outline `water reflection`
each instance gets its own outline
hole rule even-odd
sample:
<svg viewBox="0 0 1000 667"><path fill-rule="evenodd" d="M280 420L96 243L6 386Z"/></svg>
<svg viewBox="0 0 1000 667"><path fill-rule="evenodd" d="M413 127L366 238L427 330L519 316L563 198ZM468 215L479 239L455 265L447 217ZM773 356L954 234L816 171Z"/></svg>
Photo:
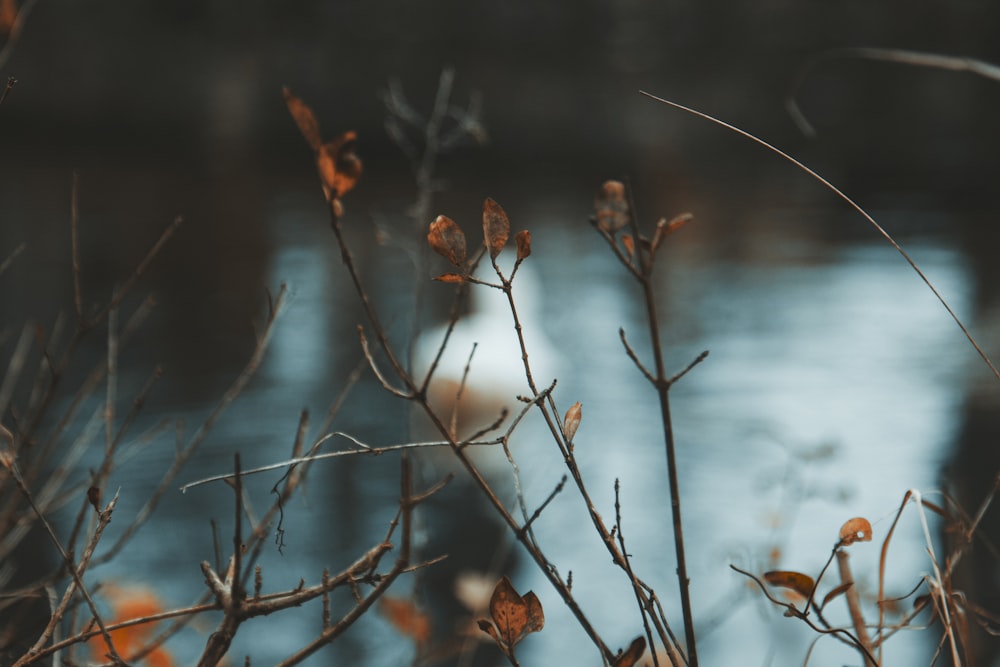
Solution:
<svg viewBox="0 0 1000 667"><path fill-rule="evenodd" d="M703 638L699 649L705 664L760 664L773 653L773 665L800 664L814 635L759 602L729 563L758 571L779 567L818 573L844 519L860 514L875 524L875 543L851 548L856 575L867 592L874 589L878 547L906 488L934 489L955 430L967 349L954 325L908 267L880 243L834 246L763 238L766 255L718 256L710 241L678 239L664 267L662 313L671 366L680 369L705 348L712 355L679 384L672 394L695 611ZM555 394L561 407L581 400L585 413L576 448L597 507L606 520L614 516L614 481L620 479L625 536L637 570L660 594L679 633L665 466L655 397L622 350L617 327L623 326L636 350L648 349L633 284L585 226L555 225L535 231L535 264L545 286L545 332L569 362ZM228 469L234 449L242 452L246 466L284 458L301 408L309 406L318 421L357 358L354 325L361 320L324 222L290 199L273 208L271 283L288 280L295 296L256 384L219 426L189 476ZM272 591L318 575L323 567L339 568L382 537L396 507L398 468L390 458L328 462L314 469L307 492L286 510L287 551L264 550L265 586ZM535 523L541 543L565 576L572 569L575 594L611 646L624 646L642 630L629 589L592 532L580 499L567 489ZM145 549L124 553L120 564L137 579L170 582L171 604L187 603L202 591L195 560L212 556L205 506L219 519L230 515L228 489L203 487L170 499L149 528ZM546 609L546 630L523 643L525 664L590 664L598 656L541 575L522 559L512 578L519 590L535 589ZM336 426L377 445L406 440L408 412L366 379L355 390ZM318 632L318 609L307 609L249 623L237 638L232 655L252 654L262 665L278 661ZM330 650L341 660L395 664L408 661L408 648L378 615L371 615ZM528 423L518 451L530 508L544 500L562 476L561 460L537 424ZM911 243L909 248L959 313L966 309L969 289L962 253L938 240ZM890 551L890 594L904 594L928 567L917 522L910 516ZM422 546L461 552L470 532L438 529L468 524L460 516L421 524ZM926 637L904 635L889 643L888 654L898 665L927 663ZM377 255L365 255L375 292L408 303L400 271L377 271ZM809 664L838 665L857 656L827 640ZM274 477L251 483L252 502L263 508ZM185 659L197 655L203 636L176 651ZM170 459L166 449L141 463L151 470ZM471 506L458 486L449 492L454 508ZM459 541L448 547L432 540L443 534ZM197 553L177 558L175 543ZM393 332L408 330L405 313ZM329 653L306 664L328 664Z"/></svg>

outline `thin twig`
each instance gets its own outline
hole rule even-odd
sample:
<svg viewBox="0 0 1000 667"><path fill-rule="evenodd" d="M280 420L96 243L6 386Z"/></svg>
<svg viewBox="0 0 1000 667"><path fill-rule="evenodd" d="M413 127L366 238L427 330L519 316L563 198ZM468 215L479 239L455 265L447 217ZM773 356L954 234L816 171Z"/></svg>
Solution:
<svg viewBox="0 0 1000 667"><path fill-rule="evenodd" d="M1000 370L995 365L942 295L910 256L880 224L862 207L824 177L794 157L760 138L731 124L697 110L643 91L638 91L643 95L653 100L693 115L713 123L746 138L783 158L816 180L842 200L858 213L901 255L943 306L981 358L991 371L996 379L1000 380Z"/></svg>

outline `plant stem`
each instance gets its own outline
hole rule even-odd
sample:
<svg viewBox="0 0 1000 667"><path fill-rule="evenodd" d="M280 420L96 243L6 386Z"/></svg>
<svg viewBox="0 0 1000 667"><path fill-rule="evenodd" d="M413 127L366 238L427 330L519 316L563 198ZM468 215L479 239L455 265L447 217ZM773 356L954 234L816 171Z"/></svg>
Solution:
<svg viewBox="0 0 1000 667"><path fill-rule="evenodd" d="M674 438L669 401L669 391L671 384L667 377L664 362L651 275L651 271L643 271L641 279L648 319L649 330L654 357L656 376L656 387L660 405L661 419L663 425L674 537L677 565L677 572L689 666L697 667L698 663L696 647L696 640L691 606L683 536L682 520Z"/></svg>

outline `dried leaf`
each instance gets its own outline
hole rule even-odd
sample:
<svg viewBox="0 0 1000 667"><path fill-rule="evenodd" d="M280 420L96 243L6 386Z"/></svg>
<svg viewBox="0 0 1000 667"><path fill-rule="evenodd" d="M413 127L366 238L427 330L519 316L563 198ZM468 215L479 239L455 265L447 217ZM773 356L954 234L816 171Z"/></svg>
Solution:
<svg viewBox="0 0 1000 667"><path fill-rule="evenodd" d="M611 233L618 231L629 223L629 213L625 185L618 181L610 180L604 183L595 198L595 221L599 229Z"/></svg>
<svg viewBox="0 0 1000 667"><path fill-rule="evenodd" d="M857 517L849 520L843 524L839 532L841 546L848 546L860 541L871 541L872 537L872 527L868 519Z"/></svg>
<svg viewBox="0 0 1000 667"><path fill-rule="evenodd" d="M440 214L430 225L428 236L428 241L432 249L457 267L462 267L466 260L466 242L464 234L455 222L446 216Z"/></svg>
<svg viewBox="0 0 1000 667"><path fill-rule="evenodd" d="M465 277L461 274L450 272L448 273L441 274L433 278L433 279L437 281L451 284L455 284L464 282Z"/></svg>
<svg viewBox="0 0 1000 667"><path fill-rule="evenodd" d="M819 608L822 609L833 599L842 594L854 584L853 582L847 582L836 587L825 595Z"/></svg>
<svg viewBox="0 0 1000 667"><path fill-rule="evenodd" d="M515 235L515 240L517 252L517 260L520 261L531 255L531 232L527 230L522 230Z"/></svg>
<svg viewBox="0 0 1000 667"><path fill-rule="evenodd" d="M655 233L652 242L652 250L655 252L659 247L665 237L681 228L693 219L692 213L683 213L668 221L666 218L662 218L658 221Z"/></svg>
<svg viewBox="0 0 1000 667"><path fill-rule="evenodd" d="M490 599L490 613L493 620L492 626L485 620L479 620L479 627L492 636L502 650L510 656L515 645L528 633L540 631L544 625L544 614L540 602L535 594L530 591L522 597L514 589L508 577L504 576L497 584Z"/></svg>
<svg viewBox="0 0 1000 667"><path fill-rule="evenodd" d="M508 241L510 232L510 225L508 217L500 205L490 197L484 201L483 210L483 233L486 246L492 259L496 258Z"/></svg>
<svg viewBox="0 0 1000 667"><path fill-rule="evenodd" d="M430 617L425 613L419 610L413 601L384 596L381 600L379 606L380 613L401 633L413 639L418 644L425 644L431 638L431 624Z"/></svg>
<svg viewBox="0 0 1000 667"><path fill-rule="evenodd" d="M292 94L288 87L283 87L283 94L289 111L309 146L315 151L320 151L322 141L318 122L312 109L299 98Z"/></svg>
<svg viewBox="0 0 1000 667"><path fill-rule="evenodd" d="M354 151L357 139L356 132L348 131L331 141L321 145L317 152L317 166L322 182L328 193L329 198L338 199L354 188L362 172L362 163Z"/></svg>
<svg viewBox="0 0 1000 667"><path fill-rule="evenodd" d="M480 629L491 636L498 645L501 646L501 641L493 624L489 621L485 619L480 619L477 623Z"/></svg>
<svg viewBox="0 0 1000 667"><path fill-rule="evenodd" d="M621 237L621 241L627 252L630 257L633 257L635 249L633 239L631 235L626 234Z"/></svg>
<svg viewBox="0 0 1000 667"><path fill-rule="evenodd" d="M613 660L612 667L633 667L645 653L646 647L646 640L644 636L640 636L631 642L630 646L622 653Z"/></svg>
<svg viewBox="0 0 1000 667"><path fill-rule="evenodd" d="M574 438L582 417L582 403L576 402L569 408L565 414L563 424L563 430L567 442L571 442Z"/></svg>
<svg viewBox="0 0 1000 667"><path fill-rule="evenodd" d="M805 574L793 571L771 571L764 574L764 579L773 586L789 589L800 595L803 599L807 599L812 592L815 584L813 578Z"/></svg>
<svg viewBox="0 0 1000 667"><path fill-rule="evenodd" d="M527 609L527 622L524 630L522 636L533 632L537 632L543 629L544 625L544 613L539 599L533 591L529 591L522 597Z"/></svg>

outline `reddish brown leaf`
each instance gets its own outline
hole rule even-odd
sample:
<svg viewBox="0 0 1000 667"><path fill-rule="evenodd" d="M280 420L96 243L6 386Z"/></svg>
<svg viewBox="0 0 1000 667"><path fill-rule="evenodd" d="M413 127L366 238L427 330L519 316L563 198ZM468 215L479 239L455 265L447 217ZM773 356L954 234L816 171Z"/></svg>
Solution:
<svg viewBox="0 0 1000 667"><path fill-rule="evenodd" d="M531 232L527 230L522 230L515 235L515 240L517 252L517 259L520 261L531 255Z"/></svg>
<svg viewBox="0 0 1000 667"><path fill-rule="evenodd" d="M510 232L510 225L508 217L500 205L491 198L487 198L484 202L483 209L483 233L486 246L492 259L496 258L508 241Z"/></svg>
<svg viewBox="0 0 1000 667"><path fill-rule="evenodd" d="M514 647L526 634L541 630L544 625L544 614L540 603L534 593L529 591L522 597L514 589L508 577L504 576L497 584L490 599L490 612L496 631L487 630L483 623L490 625L485 621L479 621L480 628L492 635L500 648L510 656Z"/></svg>
<svg viewBox="0 0 1000 667"><path fill-rule="evenodd" d="M533 591L528 591L523 597L526 606L527 614L527 622L524 630L522 636L533 632L537 632L543 629L544 625L544 613L540 602Z"/></svg>
<svg viewBox="0 0 1000 667"><path fill-rule="evenodd" d="M419 610L412 601L384 596L379 603L379 611L399 632L411 638L418 644L425 644L431 637L431 621L427 614Z"/></svg>
<svg viewBox="0 0 1000 667"><path fill-rule="evenodd" d="M860 517L856 517L849 520L843 524L839 532L841 546L848 546L860 541L870 541L872 538L872 526L868 520Z"/></svg>
<svg viewBox="0 0 1000 667"><path fill-rule="evenodd" d="M286 86L283 90L285 102L300 131L311 148L315 151L319 151L322 141L317 119L311 108L299 98L292 94Z"/></svg>
<svg viewBox="0 0 1000 667"><path fill-rule="evenodd" d="M455 284L464 282L465 277L461 274L451 272L442 274L432 278L437 281L446 283Z"/></svg>
<svg viewBox="0 0 1000 667"><path fill-rule="evenodd" d="M565 414L563 424L563 430L567 443L572 441L579 426L582 416L582 403L576 402L569 408Z"/></svg>
<svg viewBox="0 0 1000 667"><path fill-rule="evenodd" d="M613 660L612 667L633 667L644 654L646 649L646 640L644 636L640 636L631 642L630 646L622 653Z"/></svg>
<svg viewBox="0 0 1000 667"><path fill-rule="evenodd" d="M628 206L625 185L618 181L610 180L604 183L595 198L595 221L599 229L607 232L614 233L628 224L629 218Z"/></svg>
<svg viewBox="0 0 1000 667"><path fill-rule="evenodd" d="M789 589L795 592L804 599L808 598L812 592L814 587L814 580L809 576L802 573L791 571L771 571L764 574L764 579L773 586Z"/></svg>
<svg viewBox="0 0 1000 667"><path fill-rule="evenodd" d="M321 145L317 152L317 166L323 184L331 198L338 199L354 188L362 172L362 163L354 151L357 139L356 132L348 131L331 141Z"/></svg>
<svg viewBox="0 0 1000 667"><path fill-rule="evenodd" d="M668 221L666 218L662 218L658 221L657 226L652 242L652 246L653 252L657 250L665 237L681 228L693 219L692 213L683 213Z"/></svg>
<svg viewBox="0 0 1000 667"><path fill-rule="evenodd" d="M464 234L455 222L446 216L440 214L430 225L428 236L428 241L432 249L457 267L462 267L466 260L466 242Z"/></svg>
<svg viewBox="0 0 1000 667"><path fill-rule="evenodd" d="M497 633L495 626L489 621L485 619L481 619L477 621L478 626L482 631L491 636L498 645L502 648L501 641Z"/></svg>

